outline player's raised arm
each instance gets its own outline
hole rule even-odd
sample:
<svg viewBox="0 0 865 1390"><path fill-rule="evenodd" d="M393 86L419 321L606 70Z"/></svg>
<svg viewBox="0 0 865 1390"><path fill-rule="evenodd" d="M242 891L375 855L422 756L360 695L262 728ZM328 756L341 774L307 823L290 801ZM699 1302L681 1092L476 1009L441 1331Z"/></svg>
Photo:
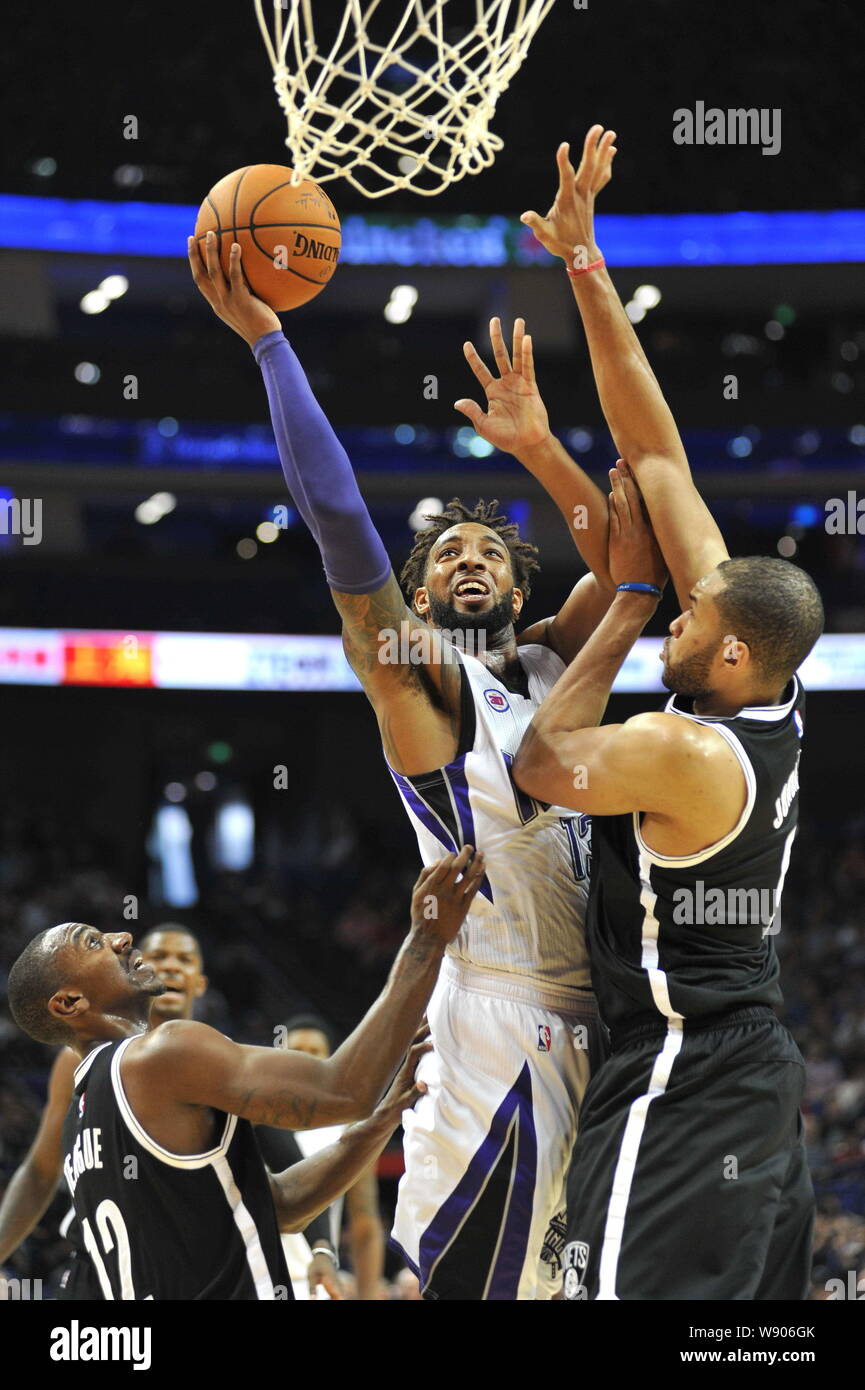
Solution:
<svg viewBox="0 0 865 1390"><path fill-rule="evenodd" d="M62 1170L62 1127L73 1093L73 1074L79 1059L70 1049L64 1047L54 1060L50 1075L48 1096L37 1133L30 1149L10 1180L0 1204L0 1264L4 1263L36 1226L46 1211L55 1193Z"/></svg>
<svg viewBox="0 0 865 1390"><path fill-rule="evenodd" d="M511 355L507 350L499 318L490 321L490 340L499 377L494 376L471 342L464 343L464 354L486 396L487 411L467 397L455 402L455 407L467 416L479 434L498 448L514 455L535 476L558 507L580 556L591 572L579 581L556 616L537 622L520 635L520 642L539 641L552 647L567 663L576 653L608 609L613 588L608 569L608 524L606 499L592 479L580 468L550 431L547 412L537 386L531 336L525 333L525 320L515 319Z"/></svg>
<svg viewBox="0 0 865 1390"><path fill-rule="evenodd" d="M406 604L386 552L359 489L350 461L314 395L298 359L284 335L277 314L249 291L243 279L240 246L232 245L229 278L222 272L214 236L208 232L203 263L193 238L189 242L189 259L194 282L219 317L248 343L261 369L267 391L273 427L286 484L321 553L326 579L343 623L343 641L346 655L376 710L390 763L397 769L416 752L411 741L418 735L436 762L446 762L451 755L452 727L441 698L430 704L427 681L447 705L458 701L458 676L455 667L439 660L440 640ZM403 655L416 649L418 635L430 655L422 677L417 665Z"/></svg>
<svg viewBox="0 0 865 1390"><path fill-rule="evenodd" d="M610 179L615 134L596 125L588 131L578 171L571 165L568 144L562 144L557 151L559 186L554 204L545 218L529 211L521 217L548 251L562 259L572 274L571 283L585 329L601 404L618 451L634 469L682 607L688 608L688 596L695 583L728 556L721 533L693 483L684 448L671 413L605 266L594 233L594 198Z"/></svg>
<svg viewBox="0 0 865 1390"><path fill-rule="evenodd" d="M254 1123L289 1129L307 1129L361 1119L371 1114L413 1040L437 979L445 946L456 936L485 874L484 856L466 845L459 855L450 854L421 871L413 893L410 931L393 965L386 986L357 1028L332 1056L325 1060L282 1049L240 1046L208 1026L192 1022L168 1022L131 1044L122 1071L132 1107L136 1111L136 1092L143 1100L155 1090L179 1105L207 1106L237 1115Z"/></svg>
<svg viewBox="0 0 865 1390"><path fill-rule="evenodd" d="M313 1219L363 1178L382 1151L401 1120L403 1112L412 1107L427 1087L414 1076L419 1062L432 1046L428 1039L428 1029L425 1025L418 1034L391 1086L370 1117L347 1128L335 1143L279 1173L271 1174L271 1183L280 1229L286 1233L301 1231Z"/></svg>
<svg viewBox="0 0 865 1390"><path fill-rule="evenodd" d="M584 562L604 587L612 588L608 566L608 522L606 498L597 485L570 456L550 430L548 415L537 385L531 335L525 332L525 319L517 318L514 323L512 349L509 355L499 318L490 320L490 340L498 376L493 375L471 341L464 344L464 355L486 396L486 412L473 399L463 398L455 402L455 408L467 416L477 433L496 447L515 456L538 480L560 510L572 540Z"/></svg>
<svg viewBox="0 0 865 1390"><path fill-rule="evenodd" d="M657 605L666 574L651 528L642 512L638 488L626 470L610 470L611 494L609 501L610 568L614 583L637 585L636 589L617 592L607 615L541 705L523 737L513 766L514 782L531 796L575 809L610 814L631 809L656 809L660 799L668 795L669 781L664 764L665 745L659 741L649 758L627 725L600 727L612 684L624 660Z"/></svg>

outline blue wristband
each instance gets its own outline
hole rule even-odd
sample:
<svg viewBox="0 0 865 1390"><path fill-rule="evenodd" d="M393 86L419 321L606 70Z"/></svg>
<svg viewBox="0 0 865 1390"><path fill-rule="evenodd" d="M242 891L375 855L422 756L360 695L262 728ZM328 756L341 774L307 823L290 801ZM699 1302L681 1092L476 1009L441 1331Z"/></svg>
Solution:
<svg viewBox="0 0 865 1390"><path fill-rule="evenodd" d="M659 600L662 598L662 590L657 586L652 584L640 582L621 583L617 587L617 592L622 591L630 591L650 594L654 596Z"/></svg>

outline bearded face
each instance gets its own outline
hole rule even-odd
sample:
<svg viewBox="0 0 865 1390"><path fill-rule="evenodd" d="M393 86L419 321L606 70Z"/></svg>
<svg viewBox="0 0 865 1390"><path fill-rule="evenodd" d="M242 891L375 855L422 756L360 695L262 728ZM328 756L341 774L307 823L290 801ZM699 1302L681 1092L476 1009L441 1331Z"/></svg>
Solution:
<svg viewBox="0 0 865 1390"><path fill-rule="evenodd" d="M446 631L484 631L489 637L493 637L508 627L514 621L514 592L512 588L508 593L503 595L484 611L474 613L460 610L447 601L439 598L430 591L428 597L430 618L435 626Z"/></svg>
<svg viewBox="0 0 865 1390"><path fill-rule="evenodd" d="M717 639L708 640L701 646L676 657L671 655L671 638L664 642L662 682L666 689L685 698L697 701L706 699L712 695L711 669L717 652Z"/></svg>

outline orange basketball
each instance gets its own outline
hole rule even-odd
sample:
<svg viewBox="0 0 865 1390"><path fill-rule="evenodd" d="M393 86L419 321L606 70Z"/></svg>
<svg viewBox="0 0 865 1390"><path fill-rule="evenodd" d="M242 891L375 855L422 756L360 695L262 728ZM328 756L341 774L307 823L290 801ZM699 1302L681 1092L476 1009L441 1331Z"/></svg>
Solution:
<svg viewBox="0 0 865 1390"><path fill-rule="evenodd" d="M194 233L203 255L202 238L212 229L218 236L221 265L227 276L231 243L237 241L242 248L242 268L251 291L279 312L294 308L312 299L325 287L335 271L341 244L340 220L332 203L319 186L306 178L293 186L291 168L263 163L237 170L223 177L210 191L199 210Z"/></svg>

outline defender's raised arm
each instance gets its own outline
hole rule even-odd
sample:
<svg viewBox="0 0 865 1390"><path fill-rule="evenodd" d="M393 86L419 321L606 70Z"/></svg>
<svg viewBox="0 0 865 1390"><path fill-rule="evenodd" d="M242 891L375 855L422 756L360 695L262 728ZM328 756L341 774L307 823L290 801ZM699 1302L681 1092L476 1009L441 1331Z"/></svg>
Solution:
<svg viewBox="0 0 865 1390"><path fill-rule="evenodd" d="M620 454L634 470L682 607L687 610L692 586L728 556L722 535L693 482L685 451L672 415L605 266L594 232L594 198L610 179L616 134L596 124L587 134L578 171L570 163L568 144L561 144L556 154L560 188L546 218L530 211L521 216L545 248L565 262L586 333L602 409Z"/></svg>

